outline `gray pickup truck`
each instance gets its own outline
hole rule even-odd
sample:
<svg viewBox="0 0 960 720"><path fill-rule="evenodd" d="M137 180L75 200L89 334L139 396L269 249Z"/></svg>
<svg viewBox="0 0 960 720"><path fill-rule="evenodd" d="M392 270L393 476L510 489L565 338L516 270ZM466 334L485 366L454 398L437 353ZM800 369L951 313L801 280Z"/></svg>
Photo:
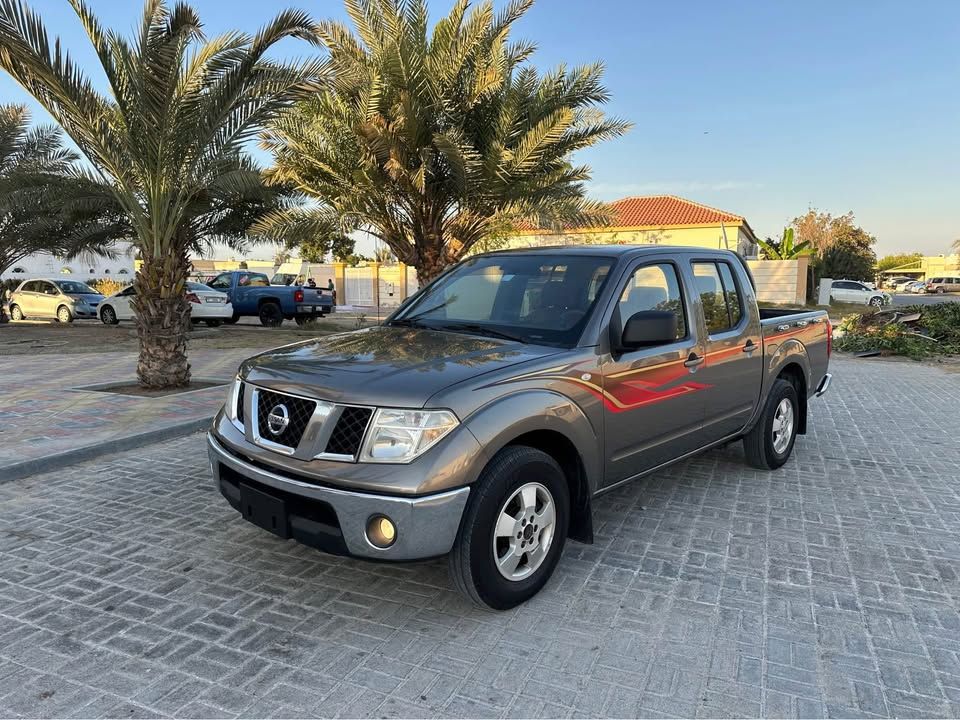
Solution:
<svg viewBox="0 0 960 720"><path fill-rule="evenodd" d="M210 463L219 492L249 521L273 533L331 553L385 561L407 561L448 555L452 580L471 600L500 610L532 597L550 578L567 540L593 541L592 501L597 495L707 449L742 439L747 463L771 471L788 461L797 435L806 432L808 398L826 392L832 330L826 313L758 309L751 274L742 259L732 252L656 246L588 246L489 253L462 261L419 292L380 326L293 344L245 360L208 437Z"/></svg>

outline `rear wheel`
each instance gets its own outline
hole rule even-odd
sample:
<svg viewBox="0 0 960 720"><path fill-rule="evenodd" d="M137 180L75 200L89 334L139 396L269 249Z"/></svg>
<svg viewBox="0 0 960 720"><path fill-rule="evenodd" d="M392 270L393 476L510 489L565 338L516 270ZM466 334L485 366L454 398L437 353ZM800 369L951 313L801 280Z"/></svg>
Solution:
<svg viewBox="0 0 960 720"><path fill-rule="evenodd" d="M235 312L231 317L223 320L224 323L230 325L236 324L239 320L241 316Z"/></svg>
<svg viewBox="0 0 960 720"><path fill-rule="evenodd" d="M60 306L57 311L56 318L61 323L71 323L74 319L69 309L65 306Z"/></svg>
<svg viewBox="0 0 960 720"><path fill-rule="evenodd" d="M939 287L937 288L936 289L936 293L939 294L944 294L945 291L943 287Z"/></svg>
<svg viewBox="0 0 960 720"><path fill-rule="evenodd" d="M209 319L204 321L208 327L215 328L220 326L222 322L220 319Z"/></svg>
<svg viewBox="0 0 960 720"><path fill-rule="evenodd" d="M323 316L303 315L295 316L295 321L298 326L307 326L313 324L313 323L317 317L321 317Z"/></svg>
<svg viewBox="0 0 960 720"><path fill-rule="evenodd" d="M259 310L259 318L262 325L268 327L279 327L283 322L284 318L280 306L274 302L267 302L262 304Z"/></svg>
<svg viewBox="0 0 960 720"><path fill-rule="evenodd" d="M11 308L11 318L16 321L26 319L21 309L18 305L13 305Z"/></svg>
<svg viewBox="0 0 960 720"><path fill-rule="evenodd" d="M761 418L743 439L743 444L747 462L750 466L760 469L773 470L779 468L789 459L795 443L799 422L799 401L795 387L784 379L777 379L772 387Z"/></svg>
<svg viewBox="0 0 960 720"><path fill-rule="evenodd" d="M115 312L112 306L106 305L101 308L100 313L100 318L103 323L109 325L115 325L119 322Z"/></svg>
<svg viewBox="0 0 960 720"><path fill-rule="evenodd" d="M540 450L524 446L510 446L500 451L486 467L470 494L470 500L449 559L450 575L461 592L476 603L500 610L512 608L535 595L546 583L552 574L563 550L569 521L569 492L563 471L554 459Z"/></svg>

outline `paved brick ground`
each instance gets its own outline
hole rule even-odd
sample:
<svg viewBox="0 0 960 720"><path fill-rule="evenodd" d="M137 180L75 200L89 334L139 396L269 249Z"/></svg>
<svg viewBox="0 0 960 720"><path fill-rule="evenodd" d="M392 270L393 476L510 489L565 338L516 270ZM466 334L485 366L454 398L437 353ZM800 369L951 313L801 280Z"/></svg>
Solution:
<svg viewBox="0 0 960 720"><path fill-rule="evenodd" d="M712 452L597 501L597 544L568 546L554 580L540 596L516 611L498 614L469 607L452 591L443 562L390 567L334 558L274 538L243 522L209 486L201 435L0 487L0 716L546 716L957 716L960 712L960 468L955 408L960 406L960 376L913 364L838 361L830 398L813 403L812 433L799 441L793 461L773 475L744 468L738 447Z"/></svg>
<svg viewBox="0 0 960 720"><path fill-rule="evenodd" d="M181 395L158 398L133 397L99 392L70 390L78 386L136 380L136 353L91 353L82 355L68 354L41 354L34 356L12 356L0 358L0 482L4 465L42 458L48 455L126 437L132 434L162 429L194 419L212 416L223 401L226 389L217 387ZM231 379L241 360L256 352L248 349L191 351L190 358L193 376Z"/></svg>

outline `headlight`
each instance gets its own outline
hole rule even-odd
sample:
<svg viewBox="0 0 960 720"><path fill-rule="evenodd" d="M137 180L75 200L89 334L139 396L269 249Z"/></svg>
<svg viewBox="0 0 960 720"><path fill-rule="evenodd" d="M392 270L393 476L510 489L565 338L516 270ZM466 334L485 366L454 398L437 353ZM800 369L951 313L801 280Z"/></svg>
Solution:
<svg viewBox="0 0 960 720"><path fill-rule="evenodd" d="M238 403L241 381L238 375L229 387L224 409L225 414L227 418L236 424L238 420Z"/></svg>
<svg viewBox="0 0 960 720"><path fill-rule="evenodd" d="M387 463L408 463L428 449L457 426L459 421L452 412L445 410L406 410L381 408L377 410L363 446L360 457L360 461Z"/></svg>

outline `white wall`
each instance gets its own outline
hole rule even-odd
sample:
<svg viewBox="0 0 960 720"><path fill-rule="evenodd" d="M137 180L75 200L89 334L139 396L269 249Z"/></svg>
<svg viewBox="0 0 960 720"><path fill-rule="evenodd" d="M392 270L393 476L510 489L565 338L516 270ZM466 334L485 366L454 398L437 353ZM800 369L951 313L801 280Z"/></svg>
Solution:
<svg viewBox="0 0 960 720"><path fill-rule="evenodd" d="M128 243L122 243L117 246L117 257L112 259L96 257L76 259L67 261L56 258L50 255L40 254L31 255L16 263L0 275L0 279L22 280L46 277L55 278L62 277L84 281L89 279L109 277L119 280L132 280L134 275L133 251ZM64 268L69 268L70 273L65 273ZM24 272L14 272L19 269Z"/></svg>

